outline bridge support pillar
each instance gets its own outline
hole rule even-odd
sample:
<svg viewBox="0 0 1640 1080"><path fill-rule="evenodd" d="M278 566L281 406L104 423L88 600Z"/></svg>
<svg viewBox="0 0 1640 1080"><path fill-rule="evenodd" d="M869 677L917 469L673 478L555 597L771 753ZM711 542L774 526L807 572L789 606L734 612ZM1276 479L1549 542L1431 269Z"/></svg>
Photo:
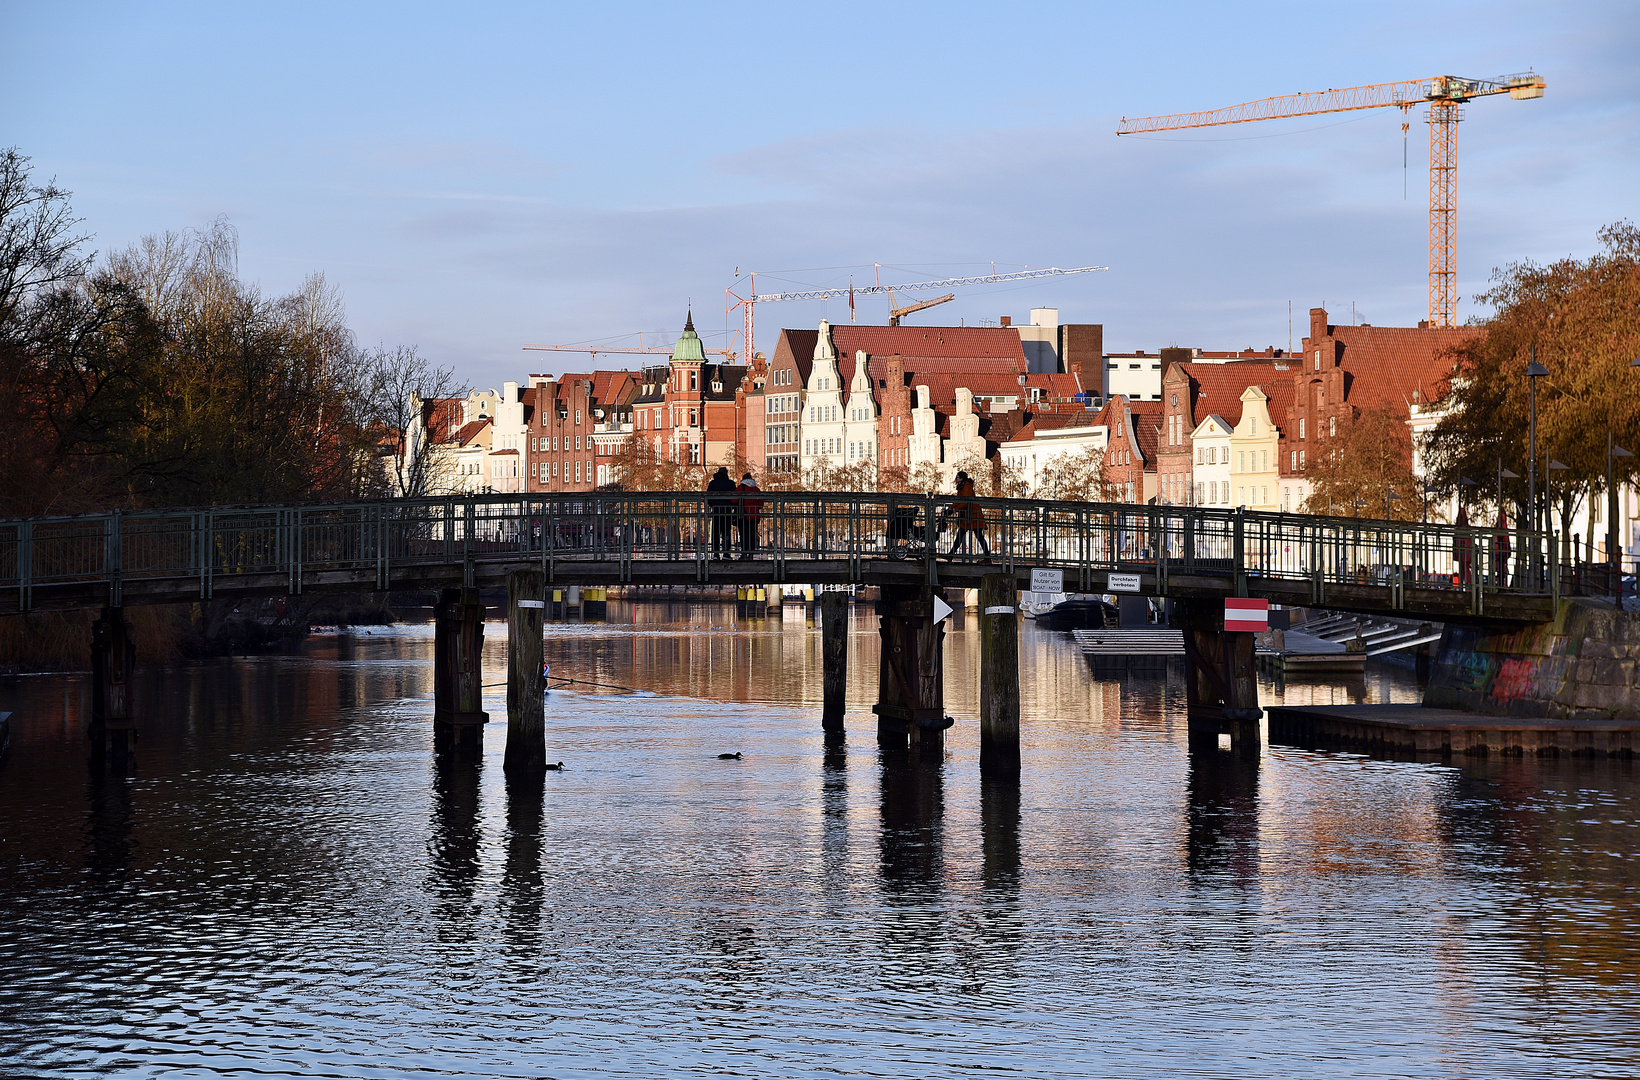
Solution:
<svg viewBox="0 0 1640 1080"><path fill-rule="evenodd" d="M1019 733L1019 649L1016 581L1012 575L996 574L984 576L979 594L981 646L980 679L980 759L982 772L1001 774L1018 774L1020 764Z"/></svg>
<svg viewBox="0 0 1640 1080"><path fill-rule="evenodd" d="M1229 735L1233 747L1259 743L1261 711L1258 702L1254 633L1223 629L1223 602L1216 600L1176 600L1174 604L1174 625L1182 630L1187 666L1188 733L1191 746L1218 746L1221 735Z"/></svg>
<svg viewBox="0 0 1640 1080"><path fill-rule="evenodd" d="M543 626L545 611L543 576L540 570L512 571L508 576L508 726L504 768L509 773L543 772L545 764L543 648Z"/></svg>
<svg viewBox="0 0 1640 1080"><path fill-rule="evenodd" d="M826 734L843 733L846 695L847 641L850 597L846 592L828 591L819 596L819 608L822 624L823 701L822 726Z"/></svg>
<svg viewBox="0 0 1640 1080"><path fill-rule="evenodd" d="M435 641L434 710L435 746L439 751L455 748L478 749L482 740L482 728L489 718L482 710L482 683L483 607L476 589L442 589L440 601L435 610Z"/></svg>
<svg viewBox="0 0 1640 1080"><path fill-rule="evenodd" d="M136 736L136 724L131 698L131 677L134 669L135 647L121 607L105 607L92 625L92 710L90 731L96 754L122 757L133 750Z"/></svg>
<svg viewBox="0 0 1640 1080"><path fill-rule="evenodd" d="M882 587L877 605L882 650L879 683L879 700L872 710L879 716L879 743L888 749L916 749L926 753L943 752L944 732L953 722L945 714L943 698L943 621L934 619L933 599L940 591L930 585Z"/></svg>

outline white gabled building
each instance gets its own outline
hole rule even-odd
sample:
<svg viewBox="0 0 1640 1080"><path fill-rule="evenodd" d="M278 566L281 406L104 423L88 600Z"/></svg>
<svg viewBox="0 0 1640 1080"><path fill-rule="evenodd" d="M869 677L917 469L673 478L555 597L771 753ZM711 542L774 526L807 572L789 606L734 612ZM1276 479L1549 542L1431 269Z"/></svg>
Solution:
<svg viewBox="0 0 1640 1080"><path fill-rule="evenodd" d="M1231 442L1235 432L1235 425L1218 414L1210 414L1192 431L1191 444L1195 458L1193 468L1196 505L1224 509L1233 507L1231 484Z"/></svg>
<svg viewBox="0 0 1640 1080"><path fill-rule="evenodd" d="M805 474L824 465L833 469L846 465L847 421L843 386L828 322L822 319L813 355L813 363L804 389L801 428L800 473Z"/></svg>
<svg viewBox="0 0 1640 1080"><path fill-rule="evenodd" d="M860 461L878 462L878 425L879 409L869 371L869 361L865 351L856 351L853 376L850 382L846 407L845 464L851 466Z"/></svg>

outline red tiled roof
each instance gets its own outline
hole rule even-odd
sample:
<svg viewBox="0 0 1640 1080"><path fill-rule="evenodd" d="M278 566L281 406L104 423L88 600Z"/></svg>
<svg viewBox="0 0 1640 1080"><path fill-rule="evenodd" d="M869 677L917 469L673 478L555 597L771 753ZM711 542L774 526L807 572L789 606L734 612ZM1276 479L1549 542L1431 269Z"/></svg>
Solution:
<svg viewBox="0 0 1640 1080"><path fill-rule="evenodd" d="M1154 470L1160 439L1160 428L1164 410L1162 401L1135 402L1129 403L1130 421L1139 455L1149 470Z"/></svg>
<svg viewBox="0 0 1640 1080"><path fill-rule="evenodd" d="M512 455L517 456L520 452L516 449L507 448L509 449L493 450L490 456L507 455Z"/></svg>
<svg viewBox="0 0 1640 1080"><path fill-rule="evenodd" d="M1438 400L1446 395L1446 383L1453 364L1445 352L1482 332L1476 328L1428 329L1345 325L1328 327L1331 337L1342 345L1340 352L1341 366L1346 370L1346 401L1362 409L1386 404L1405 417L1416 390L1423 402Z"/></svg>
<svg viewBox="0 0 1640 1080"><path fill-rule="evenodd" d="M813 353L818 340L818 329L783 329L770 364L771 369L789 364L796 368L798 375L796 386L806 385L812 366Z"/></svg>
<svg viewBox="0 0 1640 1080"><path fill-rule="evenodd" d="M1043 397L1064 398L1072 397L1081 391L1077 375L1068 373L1036 373L1027 375L1027 387L1035 387L1044 390Z"/></svg>
<svg viewBox="0 0 1640 1080"><path fill-rule="evenodd" d="M1032 440L1039 434L1071 427L1090 427L1096 425L1098 413L1086 410L1081 410L1074 412L1032 412L1029 418L1010 441Z"/></svg>
<svg viewBox="0 0 1640 1080"><path fill-rule="evenodd" d="M1190 380L1195 397L1189 414L1192 426L1197 426L1212 414L1220 415L1233 425L1239 422L1242 410L1241 396L1248 386L1259 385L1269 395L1280 374L1282 382L1290 384L1284 373L1277 373L1273 360L1254 360L1219 363L1180 362ZM1285 417L1285 411L1278 414L1272 405L1271 418L1279 425Z"/></svg>
<svg viewBox="0 0 1640 1080"><path fill-rule="evenodd" d="M856 350L863 350L870 356L900 355L906 359L908 369L921 368L925 361L991 359L1007 361L1016 374L1027 371L1022 341L1016 329L995 327L943 327L839 325L832 327L832 338L840 358L846 354L851 360Z"/></svg>

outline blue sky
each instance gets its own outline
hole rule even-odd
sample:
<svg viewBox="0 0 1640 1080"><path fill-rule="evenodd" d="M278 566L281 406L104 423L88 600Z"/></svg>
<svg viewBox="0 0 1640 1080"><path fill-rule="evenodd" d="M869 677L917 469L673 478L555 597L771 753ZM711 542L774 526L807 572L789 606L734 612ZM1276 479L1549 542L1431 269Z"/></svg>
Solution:
<svg viewBox="0 0 1640 1080"><path fill-rule="evenodd" d="M608 339L638 329L675 335L690 300L710 344L723 344L723 294L737 268L758 270L760 290L864 281L879 262L897 279L1049 265L1110 265L1109 273L971 290L915 320L971 323L1057 305L1064 321L1103 322L1111 348L1286 346L1288 301L1301 337L1308 307L1326 302L1335 319L1410 326L1426 305L1427 130L1415 113L1404 177L1400 111L1391 109L1118 140L1117 118L1216 107L1283 93L1447 74L1493 76L1535 67L1550 83L1543 100L1482 99L1470 105L1459 135L1459 317L1498 264L1592 252L1602 223L1640 216L1640 7L1632 3L1120 4L267 4L261 5L0 3L0 136L71 190L100 251L226 214L240 230L242 273L279 292L319 269L340 288L362 343L415 344L478 386L536 371L585 370L587 358L521 352L522 344ZM761 306L757 347L771 351L778 328L848 318L846 301ZM886 321L883 299L860 300L861 321Z"/></svg>

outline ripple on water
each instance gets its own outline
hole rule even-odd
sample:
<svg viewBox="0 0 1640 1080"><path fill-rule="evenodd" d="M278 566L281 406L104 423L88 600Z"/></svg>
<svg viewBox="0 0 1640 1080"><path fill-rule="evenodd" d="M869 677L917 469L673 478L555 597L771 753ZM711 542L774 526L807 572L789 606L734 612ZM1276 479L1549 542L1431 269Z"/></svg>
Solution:
<svg viewBox="0 0 1640 1080"><path fill-rule="evenodd" d="M1318 1075L1633 1076L1637 1068L1635 774L1625 763L1507 763L1457 768L1271 748L1255 760L1185 749L1181 686L1163 676L1097 681L1063 641L1032 631L1023 639L1024 767L1018 787L985 783L977 770L972 685L953 675L947 705L958 718L944 761L913 766L878 758L870 713L850 714L847 748L829 753L815 730L817 642L797 619L735 631L723 609L641 629L557 628L547 644L554 669L649 694L554 692L548 702L552 756L568 766L535 785L504 782L505 697L494 696L481 760L438 761L428 726L431 634L417 628L310 643L306 655L183 668L150 676L138 692L146 723L135 777L96 777L87 770L72 711L77 680L30 679L17 690L18 742L0 780L0 1071L37 1075L497 1076ZM876 676L869 620L855 622L850 701L868 702ZM954 627L947 670L972 678L974 635ZM505 656L491 632L485 682L500 681ZM1393 673L1374 677L1373 694L1409 694Z"/></svg>

